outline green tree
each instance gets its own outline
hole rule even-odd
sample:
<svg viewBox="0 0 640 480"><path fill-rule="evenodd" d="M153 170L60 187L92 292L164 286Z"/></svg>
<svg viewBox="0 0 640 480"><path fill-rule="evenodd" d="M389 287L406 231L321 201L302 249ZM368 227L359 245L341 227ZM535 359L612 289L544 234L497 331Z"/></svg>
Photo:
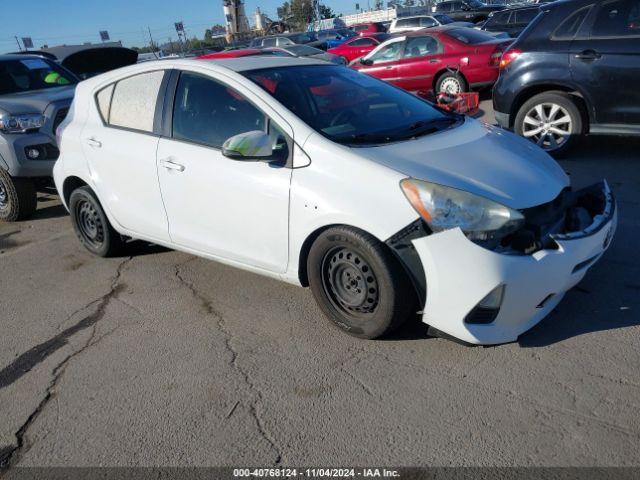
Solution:
<svg viewBox="0 0 640 480"><path fill-rule="evenodd" d="M332 10L330 7L320 4L319 9L320 19L327 19L334 18L336 15Z"/></svg>

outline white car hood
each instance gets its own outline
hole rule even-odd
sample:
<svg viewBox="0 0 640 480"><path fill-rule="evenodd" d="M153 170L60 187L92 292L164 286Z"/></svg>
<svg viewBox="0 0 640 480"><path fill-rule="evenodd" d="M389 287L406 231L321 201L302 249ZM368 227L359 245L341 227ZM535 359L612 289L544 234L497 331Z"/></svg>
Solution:
<svg viewBox="0 0 640 480"><path fill-rule="evenodd" d="M551 201L571 182L557 162L541 149L530 142L506 131L466 117L464 124L459 127L411 140L383 146L358 148L358 152L371 160L414 178L459 189L485 197L516 209L528 208Z"/></svg>

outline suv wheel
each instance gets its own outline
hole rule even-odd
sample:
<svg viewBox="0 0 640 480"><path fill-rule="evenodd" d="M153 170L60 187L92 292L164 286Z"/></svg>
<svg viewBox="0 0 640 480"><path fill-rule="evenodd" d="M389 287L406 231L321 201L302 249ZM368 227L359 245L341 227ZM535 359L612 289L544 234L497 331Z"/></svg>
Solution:
<svg viewBox="0 0 640 480"><path fill-rule="evenodd" d="M462 93L467 91L467 85L465 80L460 74L456 72L449 71L440 76L436 84L436 93L440 93L457 94Z"/></svg>
<svg viewBox="0 0 640 480"><path fill-rule="evenodd" d="M12 177L5 171L0 168L0 220L11 222L25 219L33 215L36 210L37 204L37 195L34 183L31 179L25 178L16 178Z"/></svg>
<svg viewBox="0 0 640 480"><path fill-rule="evenodd" d="M120 234L113 229L102 207L92 191L89 187L81 187L72 192L69 202L69 209L74 230L81 243L93 254L103 257L107 257L117 255L122 249L124 243Z"/></svg>
<svg viewBox="0 0 640 480"><path fill-rule="evenodd" d="M349 227L333 227L321 233L312 246L307 262L310 286L316 300L327 317L337 326L351 335L361 338L373 339L388 334L404 322L414 309L415 300L412 287L403 268L381 242L365 232Z"/></svg>
<svg viewBox="0 0 640 480"><path fill-rule="evenodd" d="M579 109L571 97L563 92L548 92L534 96L522 105L516 116L514 127L516 133L532 141L549 153L560 154L567 151L582 132L582 117Z"/></svg>

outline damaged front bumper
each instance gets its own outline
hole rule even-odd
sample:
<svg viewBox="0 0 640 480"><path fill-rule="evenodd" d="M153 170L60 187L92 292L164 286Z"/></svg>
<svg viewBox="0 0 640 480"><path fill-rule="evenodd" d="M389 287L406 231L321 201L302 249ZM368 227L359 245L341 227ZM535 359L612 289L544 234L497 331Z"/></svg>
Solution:
<svg viewBox="0 0 640 480"><path fill-rule="evenodd" d="M604 181L599 187L604 199L600 210L591 216L591 223L577 230L549 233L542 248L530 254L490 250L470 241L459 228L414 239L412 242L419 257L426 276L426 301L422 320L435 329L468 343L488 345L510 342L542 320L560 301L565 293L582 279L587 271L609 247L617 225L617 215L615 199ZM501 290L500 303L493 315L486 319L490 323L470 323L469 317L495 289ZM596 185L582 191L593 191Z"/></svg>

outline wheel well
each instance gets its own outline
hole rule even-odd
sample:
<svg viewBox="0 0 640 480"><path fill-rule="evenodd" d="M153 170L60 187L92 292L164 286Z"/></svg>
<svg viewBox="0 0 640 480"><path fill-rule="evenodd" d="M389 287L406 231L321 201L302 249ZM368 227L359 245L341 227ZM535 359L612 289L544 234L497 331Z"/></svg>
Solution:
<svg viewBox="0 0 640 480"><path fill-rule="evenodd" d="M87 186L87 183L78 177L73 176L66 178L63 184L63 198L67 207L69 204L70 196L74 190L83 186Z"/></svg>
<svg viewBox="0 0 640 480"><path fill-rule="evenodd" d="M308 287L309 285L307 267L307 259L312 245L321 233L330 228L343 225L339 224L333 224L331 225L327 225L319 228L310 234L304 241L300 251L298 270L299 281L303 287Z"/></svg>
<svg viewBox="0 0 640 480"><path fill-rule="evenodd" d="M463 73L458 69L456 70L448 68L445 68L436 73L434 77L432 88L437 95L436 88L437 84L440 78L445 74L449 72L456 73L461 77L467 85L467 88L469 83Z"/></svg>
<svg viewBox="0 0 640 480"><path fill-rule="evenodd" d="M543 93L559 92L569 94L576 104L582 115L584 133L587 133L589 128L590 119L586 102L581 93L569 87L551 84L549 85L539 85L533 86L522 91L516 98L511 107L510 116L510 123L509 127L512 129L515 123L515 118L523 104L536 95Z"/></svg>

